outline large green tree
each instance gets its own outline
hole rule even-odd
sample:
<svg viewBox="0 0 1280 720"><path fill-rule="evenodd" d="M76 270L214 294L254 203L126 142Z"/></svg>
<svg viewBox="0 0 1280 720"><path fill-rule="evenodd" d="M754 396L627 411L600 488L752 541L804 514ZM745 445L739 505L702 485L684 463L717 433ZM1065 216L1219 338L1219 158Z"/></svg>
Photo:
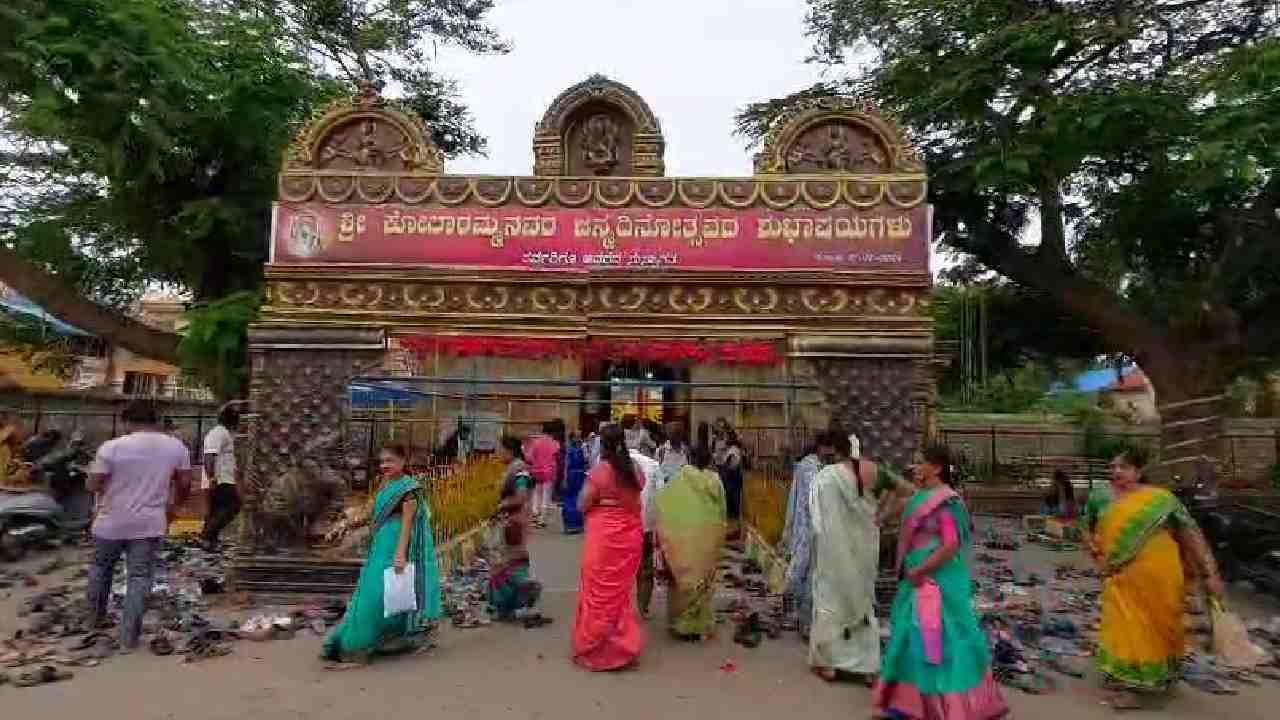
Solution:
<svg viewBox="0 0 1280 720"><path fill-rule="evenodd" d="M364 84L382 86L423 115L446 154L483 153L484 143L450 81L429 71L427 51L437 43L456 44L475 52L504 52L507 46L483 20L493 0L291 0L12 0L0 6L0 249L0 280L69 322L145 356L179 363L179 337L131 321L123 311L147 288L162 285L181 288L213 309L194 318L227 330L227 319L252 317L244 312L260 285L278 163L296 125L323 104ZM205 338L216 356L205 370L224 367L236 338Z"/></svg>
<svg viewBox="0 0 1280 720"><path fill-rule="evenodd" d="M912 129L929 162L937 239L1024 286L1038 291L1098 332L1110 350L1133 355L1152 379L1164 409L1164 469L1190 477L1218 455L1218 403L1201 400L1219 397L1232 377L1277 357L1280 327L1273 314L1280 296L1280 69L1279 12L1275 3L1243 0L811 0L807 21L819 61L838 69L839 78L805 93L854 93L880 103ZM756 139L792 97L746 107L740 119L742 132Z"/></svg>

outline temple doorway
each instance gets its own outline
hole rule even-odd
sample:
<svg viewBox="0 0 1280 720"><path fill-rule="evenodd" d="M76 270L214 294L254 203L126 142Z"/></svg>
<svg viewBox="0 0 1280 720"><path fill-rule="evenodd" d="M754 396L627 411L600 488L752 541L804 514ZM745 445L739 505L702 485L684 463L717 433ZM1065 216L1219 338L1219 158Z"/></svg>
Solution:
<svg viewBox="0 0 1280 720"><path fill-rule="evenodd" d="M674 421L688 421L690 370L686 367L632 360L604 360L594 363L584 363L583 371L582 400L579 426L586 432L594 430L602 421L617 422L630 415L659 425Z"/></svg>

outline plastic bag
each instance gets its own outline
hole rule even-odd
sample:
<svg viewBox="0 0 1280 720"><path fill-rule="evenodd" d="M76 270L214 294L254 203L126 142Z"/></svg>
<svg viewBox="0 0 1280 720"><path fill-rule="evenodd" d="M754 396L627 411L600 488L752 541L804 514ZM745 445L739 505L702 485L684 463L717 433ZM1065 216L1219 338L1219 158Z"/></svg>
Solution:
<svg viewBox="0 0 1280 720"><path fill-rule="evenodd" d="M930 579L916 588L916 600L917 618L921 631L926 662L932 665L941 665L943 653L942 598L940 589L936 582Z"/></svg>
<svg viewBox="0 0 1280 720"><path fill-rule="evenodd" d="M407 564L402 573L397 574L394 567L388 567L384 572L384 618L389 618L399 614L417 611L417 601L415 587L415 568L414 564Z"/></svg>
<svg viewBox="0 0 1280 720"><path fill-rule="evenodd" d="M1239 617L1225 608L1220 601L1214 599L1211 603L1212 631L1212 649L1219 665L1235 669L1252 669L1268 661L1267 654L1250 640L1246 627Z"/></svg>

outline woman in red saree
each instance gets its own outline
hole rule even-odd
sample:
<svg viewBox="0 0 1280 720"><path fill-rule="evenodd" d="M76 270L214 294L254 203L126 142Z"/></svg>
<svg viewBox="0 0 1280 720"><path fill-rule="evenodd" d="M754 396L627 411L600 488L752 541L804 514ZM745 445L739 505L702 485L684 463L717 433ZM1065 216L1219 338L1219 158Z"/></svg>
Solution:
<svg viewBox="0 0 1280 720"><path fill-rule="evenodd" d="M578 504L586 518L586 536L581 565L581 575L573 636L573 659L577 665L592 671L618 670L632 665L640 655L645 641L644 632L633 600L637 575L642 555L643 536L640 495L645 480L632 463L621 428L611 424L601 435L601 461L591 470Z"/></svg>

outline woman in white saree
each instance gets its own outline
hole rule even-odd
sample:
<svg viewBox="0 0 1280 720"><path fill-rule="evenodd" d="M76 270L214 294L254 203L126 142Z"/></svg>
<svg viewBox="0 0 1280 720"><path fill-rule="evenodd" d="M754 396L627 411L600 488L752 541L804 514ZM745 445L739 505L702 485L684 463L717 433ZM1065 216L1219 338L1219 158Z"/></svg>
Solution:
<svg viewBox="0 0 1280 720"><path fill-rule="evenodd" d="M873 492L879 468L851 457L851 445L847 434L831 431L821 443L823 455L831 461L814 477L809 496L814 565L812 572L813 623L810 633L809 661L814 673L831 682L842 672L870 683L880 669L880 633L874 605L874 593L879 554L879 529L876 522L877 504Z"/></svg>

